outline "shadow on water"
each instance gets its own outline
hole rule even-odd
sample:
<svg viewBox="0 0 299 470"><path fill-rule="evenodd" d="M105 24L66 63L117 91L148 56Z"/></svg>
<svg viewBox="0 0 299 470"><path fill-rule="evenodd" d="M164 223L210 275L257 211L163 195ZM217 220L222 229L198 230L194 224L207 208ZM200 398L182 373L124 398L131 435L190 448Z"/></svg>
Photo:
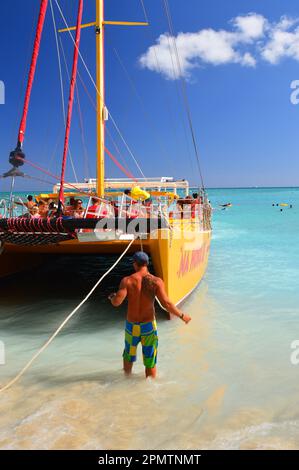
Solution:
<svg viewBox="0 0 299 470"><path fill-rule="evenodd" d="M116 261L117 257L89 256L79 256L73 257L64 256L52 258L34 270L29 271L17 274L8 278L1 280L0 293L2 299L2 303L6 301L10 304L14 301L17 303L21 300L33 301L46 298L50 300L54 298L59 299L74 298L91 288L94 284L111 266ZM115 270L110 273L103 281L100 289L94 294L98 297L105 297L117 287L122 277L133 272L129 256L121 261Z"/></svg>
<svg viewBox="0 0 299 470"><path fill-rule="evenodd" d="M56 325L81 302L97 281L116 261L117 257L92 256L82 256L70 257L65 256L53 258L34 270L18 274L0 281L0 295L1 299L0 312L0 327L7 331L11 329L16 333L42 334L47 332L49 325ZM110 293L116 291L122 278L133 273L131 257L123 258L117 266L104 280L76 315L77 319L84 315L84 321L80 321L80 332L86 333L96 328L111 327L123 321L125 317L126 303L118 309L113 308L107 298ZM64 328L64 333L78 332L78 325L74 319ZM164 312L156 313L163 319L167 319ZM149 270L153 272L152 265Z"/></svg>

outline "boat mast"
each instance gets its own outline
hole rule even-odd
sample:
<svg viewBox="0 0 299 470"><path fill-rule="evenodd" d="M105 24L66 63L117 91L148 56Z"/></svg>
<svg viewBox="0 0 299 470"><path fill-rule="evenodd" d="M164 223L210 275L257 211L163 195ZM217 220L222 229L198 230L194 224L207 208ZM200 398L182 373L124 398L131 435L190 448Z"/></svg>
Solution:
<svg viewBox="0 0 299 470"><path fill-rule="evenodd" d="M104 0L96 0L96 67L97 103L97 124L96 122L97 130L97 181L96 192L99 197L104 197L104 180L105 168L104 164L105 148L105 87L104 64Z"/></svg>

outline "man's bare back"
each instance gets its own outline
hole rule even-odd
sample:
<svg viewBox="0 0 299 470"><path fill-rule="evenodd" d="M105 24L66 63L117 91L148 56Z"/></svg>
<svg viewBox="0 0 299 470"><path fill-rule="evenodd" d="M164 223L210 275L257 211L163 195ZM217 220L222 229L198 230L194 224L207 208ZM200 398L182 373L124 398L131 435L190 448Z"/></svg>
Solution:
<svg viewBox="0 0 299 470"><path fill-rule="evenodd" d="M118 307L126 298L128 299L127 320L125 346L123 357L123 365L126 375L131 373L133 364L136 360L136 350L138 342L142 342L146 378L150 376L153 378L156 376L156 365L158 341L154 307L155 297L157 297L165 309L170 313L178 317L187 324L191 321L191 317L181 312L171 301L168 297L165 288L163 280L150 274L148 270L148 256L142 252L138 252L133 256L135 273L122 279L118 292L110 295L109 298L113 306Z"/></svg>
<svg viewBox="0 0 299 470"><path fill-rule="evenodd" d="M155 313L154 302L159 281L159 278L156 277L147 272L137 272L123 279L123 283L127 290L128 305L127 316L128 321L135 322L146 322L153 321L155 317Z"/></svg>
<svg viewBox="0 0 299 470"><path fill-rule="evenodd" d="M186 324L192 319L187 315L182 313L171 301L167 296L163 280L149 273L147 266L144 266L138 269L137 268L135 273L122 279L118 292L109 296L112 305L116 307L122 304L126 297L128 298L127 320L133 322L145 322L152 321L155 316L154 301L156 296L157 297L165 309L170 313L181 318Z"/></svg>

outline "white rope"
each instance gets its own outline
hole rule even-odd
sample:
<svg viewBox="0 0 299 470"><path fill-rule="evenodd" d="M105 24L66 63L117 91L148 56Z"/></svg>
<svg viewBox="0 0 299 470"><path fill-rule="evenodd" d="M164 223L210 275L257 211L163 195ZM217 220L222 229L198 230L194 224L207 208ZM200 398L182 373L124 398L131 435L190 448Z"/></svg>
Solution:
<svg viewBox="0 0 299 470"><path fill-rule="evenodd" d="M149 19L147 13L144 2L142 1L144 0L140 0L144 15L145 19L146 22L149 23Z"/></svg>
<svg viewBox="0 0 299 470"><path fill-rule="evenodd" d="M137 167L141 174L144 179L147 180L141 168L126 141L123 136L112 115L108 109L109 116L112 122L120 137L132 158ZM79 56L90 79L97 93L100 97L102 100L104 105L106 104L105 103L100 91L97 86L87 65L82 56L81 52L78 49ZM77 47L73 36L69 30L69 26L64 16L60 6L57 0L55 0L55 2L65 25L67 29L73 43L74 43L75 47Z"/></svg>
<svg viewBox="0 0 299 470"><path fill-rule="evenodd" d="M12 379L9 383L0 389L0 393L6 390L16 383L24 374L30 367L33 363L40 355L50 344L62 329L81 307L89 298L103 280L115 267L120 261L127 252L135 240L134 237L120 256L116 261L109 269L97 282L91 290L75 309L70 313L53 334L47 341L17 375L16 377Z"/></svg>
<svg viewBox="0 0 299 470"><path fill-rule="evenodd" d="M162 305L157 296L156 295L155 299L159 305L161 309L168 313L169 313L167 309ZM0 391L1 393L1 389Z"/></svg>
<svg viewBox="0 0 299 470"><path fill-rule="evenodd" d="M184 116L180 113L178 113L179 118L181 121L184 133L184 137L186 142L186 148L191 167L192 174L194 172L193 163L191 155L189 141L187 135L186 122L185 124ZM162 90L162 94L165 101L169 116L173 129L176 140L177 139L176 135L175 122L174 115L171 109L170 103L167 97L166 89ZM168 46L171 60L172 64L172 70L179 101L180 103L180 95L177 82L176 77L175 69L172 56L172 52L170 42L168 36ZM153 47L153 51L154 53L157 70L163 76L161 65L156 51L156 47ZM143 0L140 0L141 4L144 14L146 22L150 24L149 17ZM152 40L152 34L150 34L150 28L146 28ZM159 82L165 87L164 80Z"/></svg>
<svg viewBox="0 0 299 470"><path fill-rule="evenodd" d="M63 84L62 71L60 53L58 41L56 23L52 0L50 0L50 4L52 16L56 45L59 71L60 81L61 94L62 108L64 122L65 127L66 125L66 116L65 105L64 88ZM70 159L71 165L75 179L75 180L78 184L78 180L74 165L73 159L72 156L71 150L69 147L68 151Z"/></svg>
<svg viewBox="0 0 299 470"><path fill-rule="evenodd" d="M168 0L164 0L164 6L168 23L170 35L173 42L173 47L175 54L178 70L178 79L180 79L182 92L183 103L185 107L191 134L193 144L196 158L200 177L201 179L202 188L204 191L205 187L201 168L198 148L193 125L190 106L186 88L186 82L182 70L180 57L177 45L177 40L175 37L174 29Z"/></svg>

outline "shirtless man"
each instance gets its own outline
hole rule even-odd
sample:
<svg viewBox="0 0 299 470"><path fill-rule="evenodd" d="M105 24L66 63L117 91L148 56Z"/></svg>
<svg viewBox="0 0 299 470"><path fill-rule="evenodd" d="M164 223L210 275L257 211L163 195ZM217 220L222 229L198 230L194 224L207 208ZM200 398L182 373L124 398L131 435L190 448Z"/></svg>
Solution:
<svg viewBox="0 0 299 470"><path fill-rule="evenodd" d="M36 202L33 200L33 196L32 195L28 195L27 197L27 201L23 202L15 201L15 204L25 206L28 210L31 215L32 213L33 208L37 206Z"/></svg>
<svg viewBox="0 0 299 470"><path fill-rule="evenodd" d="M191 319L191 317L183 313L171 302L166 293L164 283L161 279L150 274L148 270L149 259L147 254L143 252L136 252L133 257L133 265L136 273L122 279L118 292L110 295L109 299L114 307L120 306L127 296L128 300L128 305L125 335L125 347L123 355L123 366L125 374L131 374L133 365L136 360L136 353L138 342L142 344L143 359L146 377L156 378L156 368L158 341L157 328L155 317L154 301L156 296L167 311L172 314L178 317L187 324Z"/></svg>

